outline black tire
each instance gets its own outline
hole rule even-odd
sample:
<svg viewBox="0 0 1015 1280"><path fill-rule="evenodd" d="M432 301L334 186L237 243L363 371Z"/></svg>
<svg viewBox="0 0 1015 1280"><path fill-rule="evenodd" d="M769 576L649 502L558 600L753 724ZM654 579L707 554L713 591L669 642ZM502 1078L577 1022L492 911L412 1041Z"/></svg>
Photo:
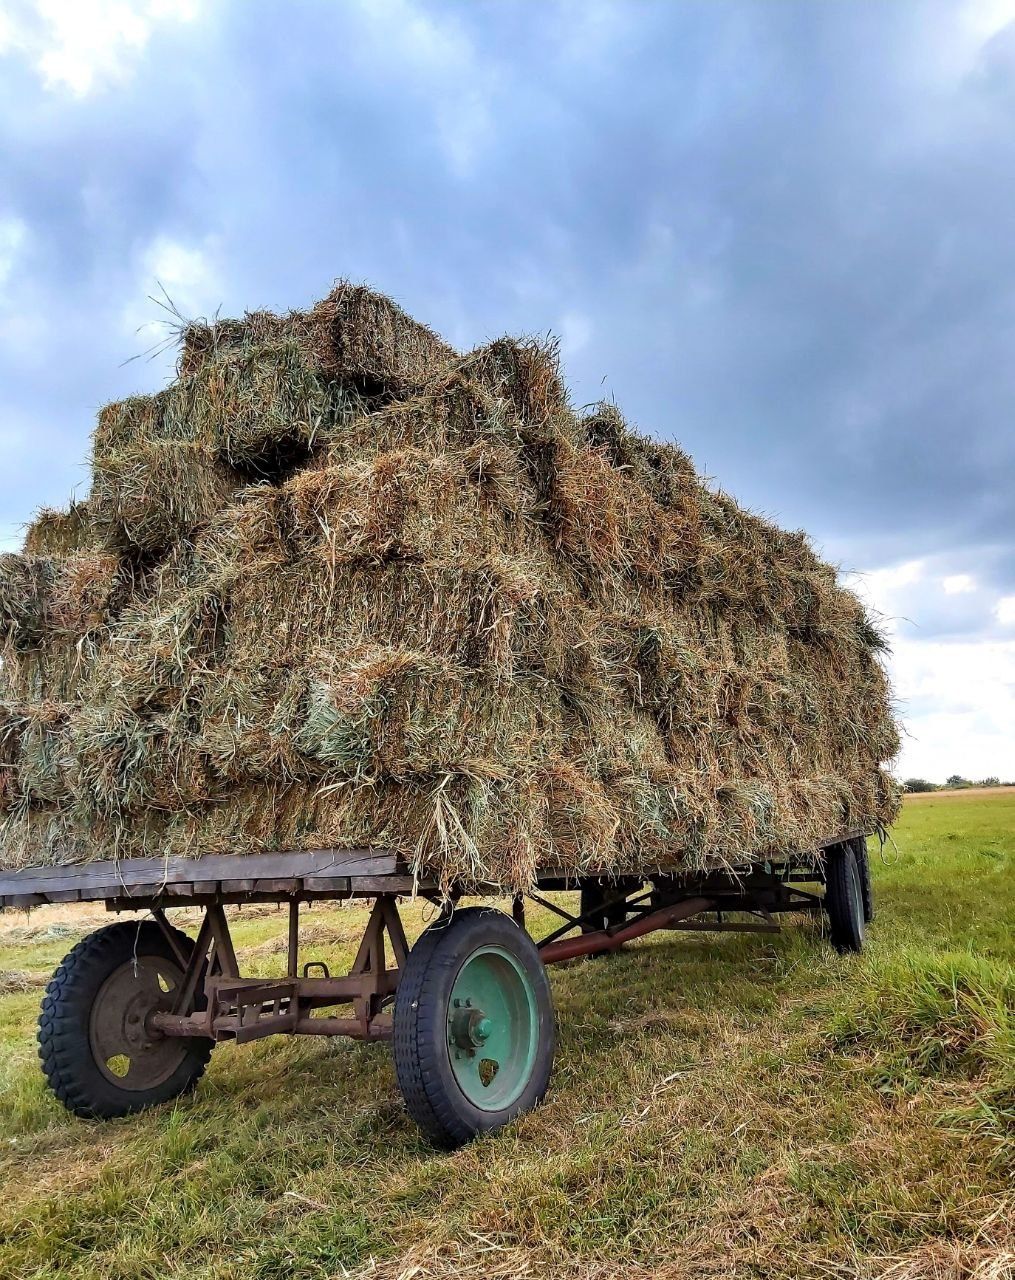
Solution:
<svg viewBox="0 0 1015 1280"><path fill-rule="evenodd" d="M623 925L627 916L626 895L637 887L621 881L605 887L599 880L585 880L581 882L579 915L583 917L588 916L581 924L581 933L597 932Z"/></svg>
<svg viewBox="0 0 1015 1280"><path fill-rule="evenodd" d="M147 1034L144 1029L144 1010L170 1007L172 984L183 974L177 956L155 921L124 922L101 928L77 944L62 961L49 983L42 1004L37 1037L42 1068L55 1095L73 1114L86 1119L107 1119L130 1114L172 1099L193 1088L205 1070L214 1042L203 1038L173 1038ZM128 1065L114 1072L108 1050L116 1047L118 1015L121 1025L132 1024L119 1055ZM172 930L183 957L188 958L194 944L184 933Z"/></svg>
<svg viewBox="0 0 1015 1280"><path fill-rule="evenodd" d="M871 923L874 918L873 888L870 862L866 837L860 836L853 843L853 847L859 876L864 920L865 924Z"/></svg>
<svg viewBox="0 0 1015 1280"><path fill-rule="evenodd" d="M609 927L623 923L626 913L625 903L609 902L608 895L602 886L596 881L583 883L580 892L580 900L579 913L583 918L581 926L581 933L599 932Z"/></svg>
<svg viewBox="0 0 1015 1280"><path fill-rule="evenodd" d="M547 975L533 940L503 912L487 908L463 908L430 926L411 949L397 988L394 1011L393 1054L397 1077L409 1114L435 1146L447 1149L458 1147L479 1134L498 1129L536 1105L546 1093L552 1069L555 1040L553 1008ZM453 1015L452 991L461 972L479 950L493 946L508 954L523 973L535 1001L534 1057L519 1094L503 1107L481 1108L470 1101L456 1079L448 1024Z"/></svg>
<svg viewBox="0 0 1015 1280"><path fill-rule="evenodd" d="M830 847L826 854L826 882L825 905L829 920L831 942L840 953L862 951L864 939L864 917L861 878L852 844L847 842Z"/></svg>

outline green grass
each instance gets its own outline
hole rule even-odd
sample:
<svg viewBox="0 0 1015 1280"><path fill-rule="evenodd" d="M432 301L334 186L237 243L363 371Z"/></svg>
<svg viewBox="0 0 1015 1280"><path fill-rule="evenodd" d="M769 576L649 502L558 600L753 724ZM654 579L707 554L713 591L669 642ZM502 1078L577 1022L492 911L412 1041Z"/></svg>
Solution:
<svg viewBox="0 0 1015 1280"><path fill-rule="evenodd" d="M1015 793L929 795L908 800L886 863L874 854L878 914L863 958L839 958L805 920L778 935L654 936L614 957L564 966L551 974L560 1027L556 1072L547 1104L506 1131L449 1156L429 1149L403 1113L387 1048L341 1041L279 1040L218 1048L197 1094L170 1108L119 1122L91 1125L70 1119L45 1091L34 1057L34 1023L43 980L75 940L105 921L101 912L69 907L0 917L0 1002L0 1276L29 1280L62 1277L315 1280L336 1276L801 1276L1001 1277L1015 1273L1012 923L1015 918ZM365 916L361 909L329 907L309 912L306 957L349 962ZM281 973L285 915L258 908L238 916L234 934L252 972ZM423 925L419 910L408 908L413 933Z"/></svg>

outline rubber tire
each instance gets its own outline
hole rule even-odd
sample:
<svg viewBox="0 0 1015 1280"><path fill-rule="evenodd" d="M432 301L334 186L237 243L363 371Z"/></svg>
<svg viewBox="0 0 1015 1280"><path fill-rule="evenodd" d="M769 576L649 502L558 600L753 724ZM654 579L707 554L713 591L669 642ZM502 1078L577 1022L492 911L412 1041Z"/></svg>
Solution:
<svg viewBox="0 0 1015 1280"><path fill-rule="evenodd" d="M490 908L472 907L455 910L451 916L430 926L411 949L397 987L394 1010L393 1054L398 1082L410 1116L433 1144L448 1151L467 1143L481 1133L497 1130L539 1103L546 1093L552 1070L555 1042L553 1005L546 971L533 940L504 913ZM489 1112L473 1106L463 1094L452 1073L447 1040L447 1021L452 989L463 963L478 947L500 945L520 962L535 992L539 1024L535 1063L525 1090L508 1108Z"/></svg>
<svg viewBox="0 0 1015 1280"><path fill-rule="evenodd" d="M856 837L853 845L860 881L861 897L865 924L869 924L874 918L873 888L870 862L866 836Z"/></svg>
<svg viewBox="0 0 1015 1280"><path fill-rule="evenodd" d="M68 1110L83 1119L110 1119L134 1113L170 1100L194 1088L206 1068L215 1041L203 1038L187 1038L185 1056L172 1075L158 1086L141 1091L119 1089L99 1070L89 1044L89 1023L92 1007L100 988L109 975L137 954L177 959L168 941L155 921L123 921L98 929L76 945L59 965L47 987L41 1008L37 1036L42 1069L53 1092ZM185 957L193 949L193 941L177 929L172 931Z"/></svg>
<svg viewBox="0 0 1015 1280"><path fill-rule="evenodd" d="M860 874L851 841L830 847L826 855L826 882L825 905L829 920L831 942L840 953L856 953L862 950L864 939L864 917Z"/></svg>
<svg viewBox="0 0 1015 1280"><path fill-rule="evenodd" d="M590 879L581 881L579 914L583 915L601 908L600 913L581 925L581 932L585 934L622 926L626 921L628 911L626 897L641 887L640 883L629 877L604 885L600 880ZM600 953L608 956L614 953ZM618 900L617 893L623 894Z"/></svg>
<svg viewBox="0 0 1015 1280"><path fill-rule="evenodd" d="M583 883L580 892L579 914L584 917L587 913L596 912L598 913L582 923L580 931L584 934L600 931L623 924L626 918L626 905L624 901L607 903L607 891L596 880Z"/></svg>

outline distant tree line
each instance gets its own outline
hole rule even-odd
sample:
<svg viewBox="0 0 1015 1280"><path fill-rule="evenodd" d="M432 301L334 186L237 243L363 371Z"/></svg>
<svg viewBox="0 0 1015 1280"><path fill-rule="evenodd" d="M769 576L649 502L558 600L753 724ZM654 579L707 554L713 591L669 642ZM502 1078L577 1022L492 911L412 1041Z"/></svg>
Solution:
<svg viewBox="0 0 1015 1280"><path fill-rule="evenodd" d="M1002 782L998 776L992 776L977 780L968 779L957 774L948 777L944 784L938 784L922 778L910 778L905 780L903 785L906 792L929 792L943 790L955 790L973 788L986 788L1004 786L1014 786L1015 782Z"/></svg>

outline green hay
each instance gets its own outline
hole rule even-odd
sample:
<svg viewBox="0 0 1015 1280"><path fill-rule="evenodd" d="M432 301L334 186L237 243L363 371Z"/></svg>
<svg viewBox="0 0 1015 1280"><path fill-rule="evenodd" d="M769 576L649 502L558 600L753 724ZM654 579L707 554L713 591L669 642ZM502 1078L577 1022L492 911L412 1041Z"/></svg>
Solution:
<svg viewBox="0 0 1015 1280"><path fill-rule="evenodd" d="M609 405L579 420L569 409L552 345L502 340L460 359L382 298L343 287L312 312L193 327L185 332L180 381L165 392L112 407L99 418L92 516L124 554L102 562L0 561L0 634L34 700L58 700L60 646L88 649L54 743L28 742L22 727L0 739L0 786L18 799L7 817L5 859L62 858L87 843L94 856L382 845L398 847L416 869L441 879L526 888L539 869L622 875L731 866L813 848L817 839L890 822L898 800L884 765L899 747L876 627L800 534L783 532L702 483L681 450L639 437ZM240 485L261 464L270 483Z"/></svg>
<svg viewBox="0 0 1015 1280"><path fill-rule="evenodd" d="M66 511L49 508L40 509L34 520L26 527L24 550L28 555L65 556L77 551L89 549L95 545L96 535L87 502L72 501Z"/></svg>
<svg viewBox="0 0 1015 1280"><path fill-rule="evenodd" d="M264 311L248 313L242 321L232 320L193 323L182 328L179 373L183 379L201 371L209 361L222 357L231 358L239 347L294 341L326 379L364 395L388 398L409 394L429 381L436 370L455 358L455 353L424 325L419 324L389 299L362 286L340 280L330 294L308 312L292 312L282 317Z"/></svg>
<svg viewBox="0 0 1015 1280"><path fill-rule="evenodd" d="M526 435L535 440L542 428L560 432L561 420L568 417L568 396L559 369L559 346L556 340L520 340L501 338L461 358L457 365L462 374L483 384L497 397L510 404Z"/></svg>
<svg viewBox="0 0 1015 1280"><path fill-rule="evenodd" d="M95 457L90 502L96 522L110 546L159 553L208 522L233 496L241 483L233 472L217 463L213 454L201 444L170 439L145 439L122 450Z"/></svg>
<svg viewBox="0 0 1015 1280"><path fill-rule="evenodd" d="M17 553L0 554L0 650L5 654L25 652L40 647L45 631L45 617L46 601L56 576L57 563L49 557L29 556Z"/></svg>
<svg viewBox="0 0 1015 1280"><path fill-rule="evenodd" d="M159 553L202 528L248 484L305 464L314 451L324 448L347 419L361 416L366 406L360 396L325 381L291 340L270 345L239 344L225 357L204 362L194 374L152 397L137 396L103 409L93 437L93 485L90 503L94 522L110 545Z"/></svg>
<svg viewBox="0 0 1015 1280"><path fill-rule="evenodd" d="M177 714L138 715L126 709L102 710L83 708L70 729L76 766L75 805L85 819L95 816L129 822L130 816L150 811L177 812L212 798L204 759L185 730L185 718Z"/></svg>
<svg viewBox="0 0 1015 1280"><path fill-rule="evenodd" d="M329 461L337 464L360 460L371 453L410 448L436 453L455 452L476 448L507 449L515 456L522 443L522 426L509 403L492 394L478 381L457 368L441 370L426 389L362 416L347 418L336 432L329 453Z"/></svg>
<svg viewBox="0 0 1015 1280"><path fill-rule="evenodd" d="M520 766L530 755L541 724L544 729L550 710L539 686L515 681L509 687L424 653L391 647L369 646L349 652L318 651L299 669L230 669L202 705L202 747L215 771L226 783L284 780L311 782L402 780L444 772L473 757L505 770Z"/></svg>
<svg viewBox="0 0 1015 1280"><path fill-rule="evenodd" d="M68 738L68 729L72 707L66 703L42 701L32 704L0 703L0 808L16 810L32 805L57 805L70 802L73 795L71 780L73 757Z"/></svg>
<svg viewBox="0 0 1015 1280"><path fill-rule="evenodd" d="M119 560L100 551L79 551L60 558L17 554L0 557L0 655L10 696L25 701L67 701L91 665L112 616L126 590Z"/></svg>

